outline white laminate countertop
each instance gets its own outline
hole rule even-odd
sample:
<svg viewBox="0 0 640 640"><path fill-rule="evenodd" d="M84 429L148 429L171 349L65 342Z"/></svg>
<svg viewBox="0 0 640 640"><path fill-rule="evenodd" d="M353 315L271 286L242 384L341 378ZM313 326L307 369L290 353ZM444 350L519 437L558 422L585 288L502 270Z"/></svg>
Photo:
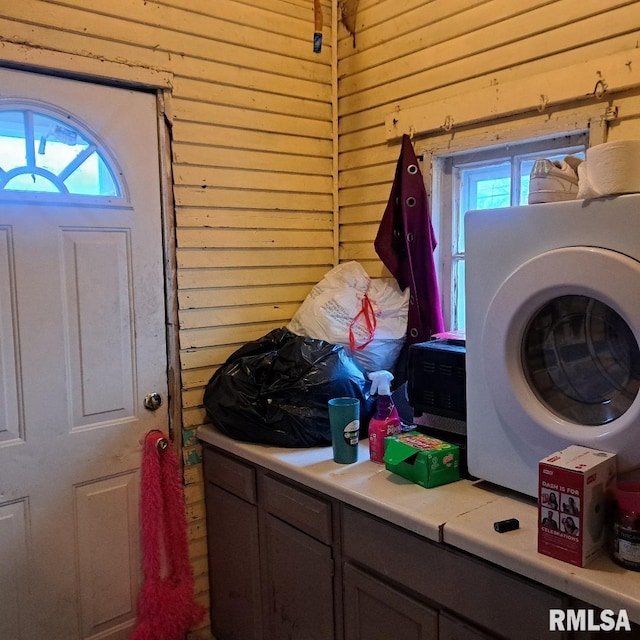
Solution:
<svg viewBox="0 0 640 640"><path fill-rule="evenodd" d="M368 441L359 442L358 462L346 465L334 463L331 447L292 449L240 442L227 437L211 426L198 428L198 438L254 463L432 540L448 544L596 606L616 612L624 608L630 620L640 623L640 573L627 570L614 563L604 554L585 568L580 568L537 553L537 508L534 500L478 481L463 480L431 489L426 489L388 471L384 467L369 460ZM520 529L501 534L494 531L493 522L514 517L520 521Z"/></svg>

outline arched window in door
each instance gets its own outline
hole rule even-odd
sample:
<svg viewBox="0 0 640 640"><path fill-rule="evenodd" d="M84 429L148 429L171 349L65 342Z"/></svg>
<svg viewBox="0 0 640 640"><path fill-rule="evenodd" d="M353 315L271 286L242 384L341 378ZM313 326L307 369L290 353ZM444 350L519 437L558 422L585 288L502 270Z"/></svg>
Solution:
<svg viewBox="0 0 640 640"><path fill-rule="evenodd" d="M0 103L0 198L12 197L23 198L38 194L60 194L64 199L87 198L126 199L126 192L121 173L104 144L95 135L69 115L41 103L11 102Z"/></svg>

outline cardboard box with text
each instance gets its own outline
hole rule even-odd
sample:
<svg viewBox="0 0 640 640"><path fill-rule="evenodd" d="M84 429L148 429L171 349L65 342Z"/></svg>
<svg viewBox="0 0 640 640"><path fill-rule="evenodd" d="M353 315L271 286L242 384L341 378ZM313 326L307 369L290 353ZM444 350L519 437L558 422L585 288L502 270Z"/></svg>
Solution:
<svg viewBox="0 0 640 640"><path fill-rule="evenodd" d="M616 471L615 454L576 445L572 445L549 456L539 462L538 517L538 552L583 568L601 553L606 537L604 520L607 494L615 479Z"/></svg>

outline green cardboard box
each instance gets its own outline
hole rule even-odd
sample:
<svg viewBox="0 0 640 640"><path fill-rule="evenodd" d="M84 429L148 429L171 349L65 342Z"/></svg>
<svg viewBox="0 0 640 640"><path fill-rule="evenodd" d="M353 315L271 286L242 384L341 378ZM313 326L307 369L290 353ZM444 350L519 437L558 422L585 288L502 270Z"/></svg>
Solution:
<svg viewBox="0 0 640 640"><path fill-rule="evenodd" d="M384 458L386 469L427 488L438 486L459 480L459 447L416 431L411 431L385 438L385 451Z"/></svg>

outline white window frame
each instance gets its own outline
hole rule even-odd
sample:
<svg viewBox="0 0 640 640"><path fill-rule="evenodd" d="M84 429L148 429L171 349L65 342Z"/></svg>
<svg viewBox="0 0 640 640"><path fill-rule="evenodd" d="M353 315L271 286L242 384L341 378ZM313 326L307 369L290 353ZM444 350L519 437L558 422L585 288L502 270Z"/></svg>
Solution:
<svg viewBox="0 0 640 640"><path fill-rule="evenodd" d="M602 106L592 106L554 115L532 116L509 122L482 123L482 133L475 127L463 132L449 133L416 144L416 153L422 160L422 171L426 189L430 199L432 222L438 244L434 256L437 271L445 328L452 328L452 273L455 235L453 208L457 203L452 200L452 195L457 198L457 191L452 190L451 180L445 175L446 164L452 156L468 154L473 151L491 151L495 149L497 154L515 145L528 141L543 141L562 136L586 133L586 145L591 146L606 141L607 124L612 117Z"/></svg>
<svg viewBox="0 0 640 640"><path fill-rule="evenodd" d="M35 116L48 119L73 133L77 133L88 144L86 158L81 154L64 168L71 176L88 156L95 154L100 158L118 193L105 195L68 192L59 190L16 190L0 187L0 201L20 203L55 203L80 204L84 206L108 206L130 208L130 197L124 174L115 158L104 141L84 124L73 116L52 105L32 100L19 100L0 98L0 114L7 112L17 112L25 117L25 138L16 138L25 144L25 166L11 168L2 172L4 178L18 169L27 174L31 164L35 170L34 173L40 174L53 185L58 186L58 182L64 182L63 172L53 173L35 166L35 160L29 156L35 154L33 120ZM48 174L56 180L51 180Z"/></svg>

